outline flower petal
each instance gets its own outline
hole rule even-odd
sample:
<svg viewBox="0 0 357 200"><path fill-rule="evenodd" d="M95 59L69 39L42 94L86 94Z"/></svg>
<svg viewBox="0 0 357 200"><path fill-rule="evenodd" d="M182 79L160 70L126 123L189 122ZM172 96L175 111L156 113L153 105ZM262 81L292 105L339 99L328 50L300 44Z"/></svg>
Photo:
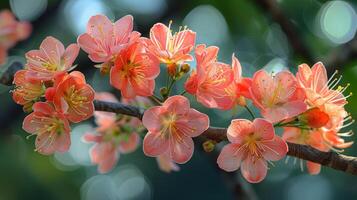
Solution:
<svg viewBox="0 0 357 200"><path fill-rule="evenodd" d="M267 162L264 160L263 159L253 160L253 158L249 157L243 161L241 165L241 172L243 176L248 182L252 183L256 183L260 182L266 177L267 173Z"/></svg>
<svg viewBox="0 0 357 200"><path fill-rule="evenodd" d="M148 132L145 137L143 141L143 148L144 154L148 156L155 157L162 154L168 150L169 146L169 141L168 139L164 137L159 133Z"/></svg>
<svg viewBox="0 0 357 200"><path fill-rule="evenodd" d="M242 144L246 136L252 133L254 133L254 127L252 122L248 120L244 119L234 119L236 120L232 120L230 125L227 130L227 136L229 141L236 144Z"/></svg>
<svg viewBox="0 0 357 200"><path fill-rule="evenodd" d="M242 161L243 155L244 154L237 154L238 148L239 150L240 145L234 144L228 144L224 146L220 153L218 157L217 162L220 168L226 171L231 172L236 170L239 169L240 166Z"/></svg>
<svg viewBox="0 0 357 200"><path fill-rule="evenodd" d="M194 149L194 144L192 138L185 135L179 132L179 133L174 134L170 135L170 144L169 148L170 152L170 156L175 163L183 164L190 160L191 156L192 157ZM176 136L179 135L180 135L180 137Z"/></svg>
<svg viewBox="0 0 357 200"><path fill-rule="evenodd" d="M276 161L281 159L285 156L288 151L288 147L285 141L280 138L279 136L275 136L273 140L263 141L260 143L263 145L264 151L262 151L263 156L265 160L267 160Z"/></svg>
<svg viewBox="0 0 357 200"><path fill-rule="evenodd" d="M161 129L161 119L162 107L160 106L155 106L150 108L145 111L142 119L143 125L151 132L159 132Z"/></svg>
<svg viewBox="0 0 357 200"><path fill-rule="evenodd" d="M261 137L262 140L272 140L274 137L275 133L274 129L273 124L266 120L261 118L257 118L253 121L254 127L254 132L257 136Z"/></svg>

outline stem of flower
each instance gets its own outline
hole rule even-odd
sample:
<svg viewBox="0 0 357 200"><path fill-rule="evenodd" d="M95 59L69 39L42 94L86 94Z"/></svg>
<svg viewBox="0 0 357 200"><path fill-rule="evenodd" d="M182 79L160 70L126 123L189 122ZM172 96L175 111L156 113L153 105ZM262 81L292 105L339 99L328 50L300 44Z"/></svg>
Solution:
<svg viewBox="0 0 357 200"><path fill-rule="evenodd" d="M150 96L148 98L153 101L159 105L161 105L162 101L161 98L158 97L154 95Z"/></svg>
<svg viewBox="0 0 357 200"><path fill-rule="evenodd" d="M251 116L253 120L254 118L255 120L255 116L253 112L252 112L248 106L244 106L245 108Z"/></svg>

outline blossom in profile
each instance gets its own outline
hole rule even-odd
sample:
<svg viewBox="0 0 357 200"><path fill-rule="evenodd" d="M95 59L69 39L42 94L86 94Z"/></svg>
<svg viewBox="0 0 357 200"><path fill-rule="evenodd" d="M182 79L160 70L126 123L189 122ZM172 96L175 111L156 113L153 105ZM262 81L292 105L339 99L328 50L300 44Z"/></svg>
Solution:
<svg viewBox="0 0 357 200"><path fill-rule="evenodd" d="M94 112L95 121L98 127L96 129L94 133L89 133L85 134L84 139L86 142L90 142L95 143L90 152L91 159L93 163L98 165L99 172L104 173L109 172L115 165L118 161L120 154L122 153L124 154L132 152L136 149L140 141L140 137L137 133L140 129L136 118L125 116L117 116L116 114L107 112L99 111ZM95 95L95 99L110 102L118 102L118 101L113 94L106 92L100 92Z"/></svg>
<svg viewBox="0 0 357 200"><path fill-rule="evenodd" d="M288 150L287 143L275 134L272 123L264 119L258 118L252 122L244 119L236 119L232 121L227 131L227 136L230 143L224 146L217 160L219 167L224 170L229 172L234 171L240 168L242 175L248 182L255 183L262 181L266 177L268 166L266 161L276 161L282 159L286 154Z"/></svg>
<svg viewBox="0 0 357 200"><path fill-rule="evenodd" d="M194 47L196 37L196 33L190 30L185 28L173 34L170 28L171 26L171 21L169 27L161 23L156 23L150 30L150 39L146 41L149 51L159 59L161 63L167 64L169 74L173 75L175 74L177 65L183 64L184 62L193 60L193 58L190 54Z"/></svg>
<svg viewBox="0 0 357 200"><path fill-rule="evenodd" d="M273 76L264 71L265 70L260 70L255 73L252 79L252 83L250 89L251 96L254 104L256 106L260 109L262 116L267 119L273 123L297 116L307 110L307 106L305 102L305 94L304 89L300 88L293 74L287 71L282 71Z"/></svg>
<svg viewBox="0 0 357 200"><path fill-rule="evenodd" d="M36 151L42 154L47 155L53 154L55 152L64 152L68 151L71 143L70 138L70 128L69 123L65 116L61 113L56 111L54 107L50 103L44 102L38 102L33 105L34 111L25 118L23 124L23 128L25 131L34 135L37 135L35 144L36 146Z"/></svg>
<svg viewBox="0 0 357 200"><path fill-rule="evenodd" d="M246 104L246 98L251 98L250 95L250 89L249 91L252 82L252 78L246 78L242 76L242 69L241 65L239 61L235 56L233 53L232 57L232 61L233 79L232 83L225 89L226 93L227 93L231 100L227 106L225 106L229 109L233 108L238 105L243 106L247 105Z"/></svg>
<svg viewBox="0 0 357 200"><path fill-rule="evenodd" d="M189 101L186 97L177 95L169 97L161 106L154 106L145 111L142 120L143 124L148 130L143 142L143 150L146 155L153 157L157 157L164 154L168 154L171 160L180 164L186 163L193 155L194 147L192 137L197 137L209 128L209 119L207 115L199 112L196 110L190 107Z"/></svg>
<svg viewBox="0 0 357 200"><path fill-rule="evenodd" d="M159 63L157 59L149 53L146 52L145 45L141 42L138 41L129 45L129 46L121 51L117 56L114 65L111 69L110 74L110 84L121 91L122 96L129 99L138 96L152 96L155 88L155 78L159 75L160 71Z"/></svg>
<svg viewBox="0 0 357 200"><path fill-rule="evenodd" d="M113 62L114 63L116 55L124 48L128 45L130 41L134 41L140 37L140 33L133 31L133 18L130 14L125 16L113 23L106 16L102 15L95 15L90 18L88 22L86 32L78 37L77 41L79 45L85 52L89 54L89 58L94 62L99 63L105 63L101 66L107 65L111 66Z"/></svg>
<svg viewBox="0 0 357 200"><path fill-rule="evenodd" d="M76 123L87 119L93 115L94 110L94 106L93 102L95 93L91 86L86 83L84 75L80 71L75 71L68 74L58 74L55 79L54 87L47 89L46 94L47 100L51 101L55 106L56 110L63 113L69 121Z"/></svg>
<svg viewBox="0 0 357 200"><path fill-rule="evenodd" d="M32 30L32 27L30 23L26 22L21 22L17 21L14 15L8 10L2 10L0 13L0 64L2 64L6 61L7 55L7 51L11 48L16 45L17 42L24 40L28 38Z"/></svg>
<svg viewBox="0 0 357 200"><path fill-rule="evenodd" d="M69 71L73 68L73 63L78 55L79 51L79 46L76 44L71 44L65 49L64 45L57 39L53 37L49 36L44 39L41 44L39 50L32 50L26 53L26 61L27 59L26 67L30 72L26 75L32 79L37 79L45 81L52 80L57 73L61 73Z"/></svg>
<svg viewBox="0 0 357 200"><path fill-rule="evenodd" d="M218 47L211 46L206 48L205 45L197 45L195 52L197 63L196 67L197 71L193 72L185 84L185 88L187 92L191 94L196 96L198 102L209 108L215 108L227 110L231 107L231 98L225 89L233 82L233 72L230 66L226 64L216 61L216 57L218 52Z"/></svg>
<svg viewBox="0 0 357 200"><path fill-rule="evenodd" d="M26 106L26 105L31 107L33 103L34 103L39 100L41 96L45 95L45 87L42 81L38 80L28 80L26 77L28 70L20 70L15 73L13 83L15 84L15 88L13 91L12 95L13 99L16 103L21 105Z"/></svg>

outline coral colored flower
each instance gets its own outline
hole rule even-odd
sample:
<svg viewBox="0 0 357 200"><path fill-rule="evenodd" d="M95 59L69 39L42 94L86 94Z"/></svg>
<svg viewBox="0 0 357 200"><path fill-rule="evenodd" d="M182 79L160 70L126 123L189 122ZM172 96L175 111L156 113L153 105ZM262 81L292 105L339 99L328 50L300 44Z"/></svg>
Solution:
<svg viewBox="0 0 357 200"><path fill-rule="evenodd" d="M87 25L87 32L83 34L78 37L78 43L83 50L89 54L89 58L94 62L99 63L109 63L114 62L116 54L118 53L129 44L130 41L134 41L141 36L139 32L133 31L133 18L130 14L125 16L113 23L104 15L95 15L90 18Z"/></svg>
<svg viewBox="0 0 357 200"><path fill-rule="evenodd" d="M26 77L28 70L20 70L15 73L13 83L15 84L15 88L13 92L13 100L18 104L22 105L26 105L35 103L40 97L44 95L45 91L45 87L41 80L28 80Z"/></svg>
<svg viewBox="0 0 357 200"><path fill-rule="evenodd" d="M225 89L232 83L233 79L233 72L229 65L220 62L216 62L216 58L218 51L218 47L209 47L205 48L205 45L198 45L195 51L197 62L197 71L192 73L190 77L185 84L185 88L187 92L196 96L198 102L202 103L205 106L210 108L229 109L232 101Z"/></svg>
<svg viewBox="0 0 357 200"><path fill-rule="evenodd" d="M178 165L174 162L171 159L168 153L166 153L161 155L160 155L156 157L156 160L158 164L160 170L164 172L169 173L173 171L179 171L180 169Z"/></svg>
<svg viewBox="0 0 357 200"><path fill-rule="evenodd" d="M308 125L309 127L314 128L320 128L324 126L328 123L330 119L329 115L324 112L318 108L316 107L308 110L299 116L299 121Z"/></svg>
<svg viewBox="0 0 357 200"><path fill-rule="evenodd" d="M90 150L91 159L94 164L98 164L100 173L105 173L111 170L117 162L119 158L119 153L129 153L135 150L139 143L140 139L137 132L141 130L138 123L139 120L135 118L126 116L121 116L121 119L113 113L100 111L95 111L94 113L95 121L98 126L96 129L96 133L93 134L89 133L84 136L84 140L88 142L92 142L96 143ZM119 102L112 93L105 92L96 93L95 99L99 100L111 102Z"/></svg>
<svg viewBox="0 0 357 200"><path fill-rule="evenodd" d="M47 89L46 94L46 98L54 103L56 110L63 113L70 121L76 123L87 119L93 115L94 107L93 102L95 93L91 86L86 83L84 75L81 72L75 71L68 74L60 74L55 77L54 87ZM52 93L48 95L48 93Z"/></svg>
<svg viewBox="0 0 357 200"><path fill-rule="evenodd" d="M290 142L298 144L307 145L311 146L321 151L328 152L329 148L324 141L321 132L317 130L313 131L301 129L293 127L286 127L285 129L284 127L284 132L282 138L287 141ZM306 164L308 172L313 175L318 174L319 174L321 169L321 165L310 161L306 161Z"/></svg>
<svg viewBox="0 0 357 200"><path fill-rule="evenodd" d="M192 137L198 136L208 129L209 125L209 119L207 115L199 112L197 110L190 108L189 100L183 96L172 96L165 101L162 106L155 106L145 111L143 117L142 121L144 125L148 130L143 142L143 149L145 154L149 156L156 157L168 153L172 161L181 164L186 163L192 156L194 148Z"/></svg>
<svg viewBox="0 0 357 200"><path fill-rule="evenodd" d="M78 55L79 51L79 46L76 44L71 44L65 49L63 45L59 40L55 38L50 36L45 38L42 42L40 46L39 50L32 50L26 53L26 58L27 60L26 67L31 73L28 74L28 76L34 79L45 80L52 80L55 75L60 72L62 73L68 71L73 68L73 63Z"/></svg>
<svg viewBox="0 0 357 200"><path fill-rule="evenodd" d="M300 86L304 89L306 93L306 97L307 101L310 106L320 107L322 106L326 107L331 106L343 106L347 103L346 98L342 94L348 86L344 87L339 86L337 89L333 89L339 84L341 77L337 79L336 77L334 80L334 76L336 73L328 80L326 70L324 66L321 62L317 62L311 69L307 64L300 65L298 71L296 75L297 80Z"/></svg>
<svg viewBox="0 0 357 200"><path fill-rule="evenodd" d="M169 27L161 23L157 23L151 28L150 33L150 40L147 40L148 47L149 51L153 54L163 63L173 66L177 64L182 64L187 61L192 61L193 57L189 54L194 47L195 43L196 33L188 29L181 30L173 35L170 29L171 23L170 23Z"/></svg>
<svg viewBox="0 0 357 200"><path fill-rule="evenodd" d="M14 15L8 10L2 10L0 13L0 64L3 64L5 62L7 55L7 51L11 48L16 45L16 43L29 37L30 34L32 30L31 24L27 22L19 22L16 20Z"/></svg>
<svg viewBox="0 0 357 200"><path fill-rule="evenodd" d="M227 93L231 100L229 104L227 105L228 109L233 108L237 105L244 106L246 105L245 98L251 98L249 88L250 90L251 82L252 82L251 78L243 78L242 75L242 68L240 63L238 59L233 54L232 57L232 64L233 76L234 78L231 84L225 89Z"/></svg>
<svg viewBox="0 0 357 200"><path fill-rule="evenodd" d="M84 140L88 142L94 142L95 144L90 151L90 156L93 163L98 165L98 169L100 173L106 173L110 171L115 165L119 159L120 153L124 153L124 154L132 152L136 149L139 143L140 139L137 133L126 133L121 131L119 123L115 123L111 126L106 128L99 131L95 134L88 133L84 136Z"/></svg>
<svg viewBox="0 0 357 200"><path fill-rule="evenodd" d="M268 167L267 165L267 161L276 161L282 159L286 154L288 150L287 144L279 136L275 135L273 126L271 123L264 119L257 118L252 122L248 120L240 119L233 120L227 130L227 136L230 143L224 146L217 160L217 162L220 168L226 171L234 171L240 168L243 176L248 182L255 183L262 181L266 176Z"/></svg>
<svg viewBox="0 0 357 200"><path fill-rule="evenodd" d="M55 111L54 107L50 103L42 102L38 102L33 105L34 111L25 118L23 124L23 129L27 132L38 136L35 143L37 151L42 154L47 155L52 154L57 151L58 152L64 152L68 151L71 143L70 138L70 128L69 123L64 115L60 113Z"/></svg>
<svg viewBox="0 0 357 200"><path fill-rule="evenodd" d="M155 78L159 75L160 71L159 64L158 60L150 54L145 51L145 47L143 43L139 42L135 42L130 45L119 53L116 58L115 63L110 72L110 81L111 85L120 90L123 97L126 98L133 98L137 96L152 96L155 88Z"/></svg>
<svg viewBox="0 0 357 200"><path fill-rule="evenodd" d="M321 62L317 62L312 68L305 64L300 65L298 71L296 75L298 82L305 91L306 95L306 101L309 107L318 109L322 112L329 117L329 122L323 128L329 129L333 129L338 132L343 123L344 119L347 115L343 107L347 103L346 99L348 96L344 97L342 93L345 91L348 86L344 87L339 86L336 90L335 88L341 79L341 76L338 80L337 78L333 79L334 75L328 80L326 70L324 66Z"/></svg>
<svg viewBox="0 0 357 200"><path fill-rule="evenodd" d="M295 77L290 72L286 71L282 71L278 73L273 77L263 70L260 70L254 74L250 91L253 102L261 111L262 116L272 122L278 122L298 115L307 110L307 106L305 102L304 103L305 97L304 90L299 87Z"/></svg>

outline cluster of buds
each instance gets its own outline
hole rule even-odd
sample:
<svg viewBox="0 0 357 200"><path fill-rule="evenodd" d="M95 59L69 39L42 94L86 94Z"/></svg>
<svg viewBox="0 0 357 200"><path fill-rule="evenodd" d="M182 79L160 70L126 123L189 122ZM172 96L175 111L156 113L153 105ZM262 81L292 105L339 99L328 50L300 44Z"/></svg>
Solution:
<svg viewBox="0 0 357 200"><path fill-rule="evenodd" d="M13 93L14 101L24 106L25 111L34 111L24 120L24 129L30 133L37 134L36 149L41 153L50 154L56 151L65 152L70 145L69 132L69 122L77 123L90 117L93 113L94 90L85 82L84 75L76 71L68 73L81 47L97 65L103 74L110 74L110 84L121 92L122 102L146 108L141 122L137 119L121 116L112 113L94 112L98 127L94 133L85 135L85 141L96 143L90 152L93 163L98 164L100 172L107 172L115 166L120 154L134 151L140 142L139 133L147 130L143 140L143 151L147 156L156 157L161 169L167 172L179 170L177 165L190 161L194 151L193 138L202 135L209 127L209 116L191 107L189 100L183 94L187 92L192 95L205 107L227 111L241 107L248 109L254 120L232 119L227 132L228 143L223 148L217 160L219 167L226 171L234 171L240 169L244 178L248 181L254 183L260 182L266 177L269 163L284 158L289 150L286 142L309 145L322 151L338 150L349 147L353 142L345 142L342 137L351 135L352 131L342 132L340 131L353 123L352 117L344 110L348 96L342 96L347 87L338 86L341 77L327 79L326 69L321 62L317 63L311 68L305 64L300 65L296 75L286 70L272 75L263 70L256 71L252 78L243 77L242 67L237 57L233 53L231 65L217 60L219 47L195 43L196 33L184 27L174 34L170 29L171 23L167 26L158 22L152 27L148 38L133 30L133 17L128 15L113 23L105 16L97 15L90 18L87 27L87 32L78 37L78 44L73 44L65 49L59 41L51 37L45 39L38 50L29 51L26 55L27 61L26 68L16 73L14 83L16 87ZM155 79L160 75L160 64L166 66L167 85L160 89L161 96L155 95ZM184 91L176 95L171 95L175 83L190 73L184 84ZM217 142L222 142L209 139L203 145L205 151L210 152L214 150ZM320 172L320 165L307 161L307 168L312 175ZM118 102L111 94L99 93L95 97L100 100ZM259 109L261 117L257 119L247 106L247 101L251 101L254 106ZM187 62L196 60L196 68L192 70ZM283 136L279 136L276 132L276 128L284 128ZM190 55L194 50L194 56Z"/></svg>

